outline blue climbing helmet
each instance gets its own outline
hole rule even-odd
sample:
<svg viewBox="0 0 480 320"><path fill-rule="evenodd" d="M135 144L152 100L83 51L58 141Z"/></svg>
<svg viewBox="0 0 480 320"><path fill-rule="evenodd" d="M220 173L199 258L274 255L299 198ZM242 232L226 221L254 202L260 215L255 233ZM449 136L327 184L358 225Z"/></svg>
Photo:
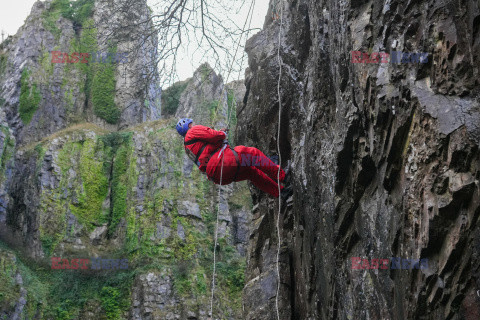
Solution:
<svg viewBox="0 0 480 320"><path fill-rule="evenodd" d="M189 124L193 122L193 120L188 118L183 118L179 120L176 126L176 129L179 134L183 136L185 136L189 128Z"/></svg>

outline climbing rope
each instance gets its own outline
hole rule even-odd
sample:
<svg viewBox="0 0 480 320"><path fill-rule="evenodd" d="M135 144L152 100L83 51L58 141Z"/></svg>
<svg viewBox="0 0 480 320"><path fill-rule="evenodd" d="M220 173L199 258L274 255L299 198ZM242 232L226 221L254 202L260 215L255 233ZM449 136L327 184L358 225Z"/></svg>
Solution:
<svg viewBox="0 0 480 320"><path fill-rule="evenodd" d="M280 274L280 269L279 264L281 241L280 226L281 204L281 198L280 194L281 190L280 185L280 173L282 161L280 146L281 113L282 106L281 101L281 93L280 89L281 85L282 67L282 63L280 54L281 40L281 36L283 20L283 6L284 8L283 0L280 0L280 21L278 37L278 41L277 58L279 66L279 74L277 86L278 101L279 105L278 118L277 143L277 147L279 158L279 166L277 174L278 192L278 208L277 223L276 227L277 231L277 237L278 241L277 246L276 265L277 273L277 284L276 299L275 304L277 315L277 320L280 320L279 308L278 304L279 300L280 284L281 279Z"/></svg>
<svg viewBox="0 0 480 320"><path fill-rule="evenodd" d="M222 162L221 169L220 182L218 194L218 208L216 216L215 240L214 243L214 255L213 257L214 261L213 266L212 285L211 296L210 313L212 320L213 318L213 308L214 294L215 286L216 264L216 248L218 240L218 229L219 215L221 196L221 191L223 172L223 167L224 157L222 154Z"/></svg>
<svg viewBox="0 0 480 320"><path fill-rule="evenodd" d="M216 249L218 242L218 233L219 217L221 198L221 192L223 177L224 155L223 151L227 145L224 145L219 155L221 155L222 159L221 167L220 182L218 189L218 206L216 214L215 236L214 241L213 264L212 285L210 307L210 316L213 320L213 306L215 286L216 270ZM228 105L228 100L227 83L233 68L233 64L237 55L240 45L242 37L245 32L245 28L250 18L249 30L252 21L253 11L255 4L256 0L252 0L251 4L243 27L241 36L239 38L236 49L225 80L225 85L222 91L222 95L225 102L227 106L227 132L230 125L231 115L231 111ZM234 92L233 95L233 100L236 106L236 97Z"/></svg>

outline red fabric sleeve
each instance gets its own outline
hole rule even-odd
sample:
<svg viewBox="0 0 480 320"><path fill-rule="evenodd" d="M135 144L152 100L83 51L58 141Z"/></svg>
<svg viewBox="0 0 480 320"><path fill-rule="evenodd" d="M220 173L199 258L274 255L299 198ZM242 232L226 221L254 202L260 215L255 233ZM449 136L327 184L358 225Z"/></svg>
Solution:
<svg viewBox="0 0 480 320"><path fill-rule="evenodd" d="M223 131L220 131L214 130L208 127L200 125L196 125L189 129L187 133L188 137L186 140L198 139L212 144L216 144L221 142L225 139L226 135Z"/></svg>

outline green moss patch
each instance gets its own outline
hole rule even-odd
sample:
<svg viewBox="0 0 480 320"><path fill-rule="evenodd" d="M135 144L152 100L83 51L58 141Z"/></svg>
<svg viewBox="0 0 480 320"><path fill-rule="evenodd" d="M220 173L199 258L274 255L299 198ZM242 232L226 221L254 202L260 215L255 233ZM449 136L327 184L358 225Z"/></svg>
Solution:
<svg viewBox="0 0 480 320"><path fill-rule="evenodd" d="M26 124L30 122L35 112L38 108L41 98L40 92L35 83L31 79L31 74L26 67L22 72L21 79L21 88L19 106L19 114L22 121Z"/></svg>
<svg viewBox="0 0 480 320"><path fill-rule="evenodd" d="M115 77L115 65L111 64L104 64L102 63L95 66L96 67L94 73L91 86L91 98L95 114L99 117L103 119L108 123L115 124L119 121L121 113L120 109L116 106L114 101L115 93L115 86L116 82Z"/></svg>
<svg viewBox="0 0 480 320"><path fill-rule="evenodd" d="M3 76L5 73L7 66L7 55L5 54L0 54L0 76Z"/></svg>
<svg viewBox="0 0 480 320"><path fill-rule="evenodd" d="M109 320L120 319L120 301L119 299L121 296L118 289L114 287L107 286L102 288L101 293L102 308L105 310L107 319Z"/></svg>
<svg viewBox="0 0 480 320"><path fill-rule="evenodd" d="M1 150L0 159L0 182L3 182L6 169L9 162L13 161L13 157L15 149L15 143L14 139L11 135L9 130L7 127L1 126L0 129L3 133L5 137L3 144L3 150Z"/></svg>
<svg viewBox="0 0 480 320"><path fill-rule="evenodd" d="M51 32L58 41L61 34L61 30L56 26L56 23L61 16L72 21L77 25L83 25L88 18L92 16L94 5L94 0L79 0L75 1L65 0L53 0L48 10L44 11L42 14L43 21L45 28Z"/></svg>
<svg viewBox="0 0 480 320"><path fill-rule="evenodd" d="M162 112L166 115L174 115L178 108L181 95L183 93L189 82L187 81L184 81L175 83L170 87L166 89L162 92Z"/></svg>
<svg viewBox="0 0 480 320"><path fill-rule="evenodd" d="M111 181L110 185L111 191L110 215L109 220L109 234L112 235L121 219L125 217L127 210L127 188L131 182L129 180L128 170L132 151L131 144L132 132L127 132L119 133L118 131L104 136L100 137L107 149L108 158L112 160L105 163L109 172L111 172Z"/></svg>
<svg viewBox="0 0 480 320"><path fill-rule="evenodd" d="M108 179L103 170L103 161L99 160L95 157L95 142L87 139L83 144L80 155L79 164L80 173L82 181L83 190L78 196L78 204L71 205L70 208L77 218L86 225L97 220L98 215L102 212L102 205L108 193Z"/></svg>

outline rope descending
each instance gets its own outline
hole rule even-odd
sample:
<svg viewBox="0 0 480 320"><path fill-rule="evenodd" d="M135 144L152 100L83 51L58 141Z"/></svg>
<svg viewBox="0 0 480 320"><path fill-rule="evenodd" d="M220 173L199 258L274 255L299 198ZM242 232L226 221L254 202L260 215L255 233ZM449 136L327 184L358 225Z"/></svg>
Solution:
<svg viewBox="0 0 480 320"><path fill-rule="evenodd" d="M276 309L277 316L277 320L280 320L279 306L278 305L279 301L280 283L281 279L280 274L279 260L281 243L280 225L281 203L281 198L280 194L281 190L280 185L280 173L282 161L280 146L281 113L282 108L280 87L281 87L282 66L283 62L282 62L280 54L281 40L281 36L283 20L283 11L284 5L282 0L280 0L280 23L279 27L278 40L277 59L279 66L279 74L277 86L277 91L279 107L278 116L277 144L277 149L279 157L279 166L277 174L278 192L278 211L276 227L277 231L277 237L278 241L277 246L276 265L277 273L277 285L275 305Z"/></svg>

